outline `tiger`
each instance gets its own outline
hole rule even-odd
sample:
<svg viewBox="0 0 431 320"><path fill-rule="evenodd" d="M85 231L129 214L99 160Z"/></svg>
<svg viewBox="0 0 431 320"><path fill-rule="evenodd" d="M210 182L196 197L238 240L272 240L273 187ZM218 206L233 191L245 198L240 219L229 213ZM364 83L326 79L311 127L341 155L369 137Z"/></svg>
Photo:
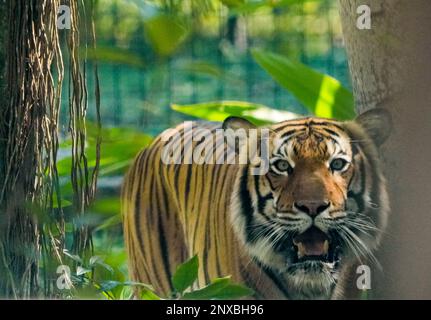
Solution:
<svg viewBox="0 0 431 320"><path fill-rule="evenodd" d="M209 132L212 139L195 138L183 124L157 137L150 146L139 153L126 173L122 189L122 210L125 242L128 259L130 279L152 285L156 293L166 297L174 291L172 278L178 265L197 254L200 267L194 289L201 288L213 279L230 275L231 279L252 289L251 299L335 299L352 298L361 292L355 282L356 266L376 262L375 252L378 247L387 224L390 207L379 147L388 139L392 126L390 113L386 109L376 108L362 113L353 120L344 121L315 117L294 118L277 123L257 126L247 119L231 116L221 122L193 121L191 125L194 133ZM248 161L218 161L226 157L229 149L238 158L244 150L237 147L252 142L258 146ZM186 162L192 149L207 150L217 161ZM260 156L265 145L267 170L255 170L266 161ZM163 158L176 152L178 161L166 162ZM229 144L225 135L215 134L221 130L235 137ZM243 137L234 135L242 130L247 133L255 130L256 134ZM170 153L166 151L168 144L172 149Z"/></svg>

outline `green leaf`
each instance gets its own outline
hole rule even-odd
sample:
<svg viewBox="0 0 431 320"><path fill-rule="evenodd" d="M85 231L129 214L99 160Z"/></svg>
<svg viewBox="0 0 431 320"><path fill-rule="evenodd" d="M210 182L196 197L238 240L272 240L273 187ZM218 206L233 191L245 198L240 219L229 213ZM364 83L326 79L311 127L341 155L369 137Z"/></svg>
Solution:
<svg viewBox="0 0 431 320"><path fill-rule="evenodd" d="M132 300L133 298L133 289L129 286L124 286L120 292L119 299L120 300Z"/></svg>
<svg viewBox="0 0 431 320"><path fill-rule="evenodd" d="M85 50L87 50L87 59L92 60L96 60L99 62L103 62L115 64L119 64L139 68L143 68L145 65L143 59L138 55L134 53L124 49L112 47L102 47L98 46L96 49L90 48L86 48L81 49L81 54L85 54Z"/></svg>
<svg viewBox="0 0 431 320"><path fill-rule="evenodd" d="M209 102L189 105L180 105L174 104L170 106L175 111L199 118L211 121L223 121L230 116L236 116L244 118L252 122L256 125L262 125L274 123L286 120L294 119L299 117L299 115L286 111L273 109L263 105L248 102L238 101L217 101L213 102Z"/></svg>
<svg viewBox="0 0 431 320"><path fill-rule="evenodd" d="M318 72L301 63L292 61L286 57L276 54L254 49L252 54L257 63L265 70L282 86L291 92L310 112L319 117L328 118L333 118L341 120L346 120L353 119L355 115L353 95L350 91L341 85L341 83L332 77Z"/></svg>
<svg viewBox="0 0 431 320"><path fill-rule="evenodd" d="M108 280L110 281L103 281L100 285L99 291L109 291L115 288L120 285L122 285L122 283L118 281Z"/></svg>
<svg viewBox="0 0 431 320"><path fill-rule="evenodd" d="M191 286L198 277L198 273L199 263L197 255L196 254L193 258L178 266L175 273L172 278L173 285L176 291L182 294L187 288Z"/></svg>
<svg viewBox="0 0 431 320"><path fill-rule="evenodd" d="M238 284L228 284L228 285L216 293L213 297L214 299L218 299L222 300L237 299L244 297L249 297L253 295L254 291L242 285Z"/></svg>
<svg viewBox="0 0 431 320"><path fill-rule="evenodd" d="M161 14L144 21L145 29L145 34L154 49L159 55L168 56L175 52L178 48L186 39L189 33L189 29L186 20L176 15L168 14Z"/></svg>
<svg viewBox="0 0 431 320"><path fill-rule="evenodd" d="M138 152L150 144L153 139L152 137L135 130L115 127L116 128L103 128L101 133L102 139L100 166L100 177L107 176L113 176L123 174ZM73 192L70 180L70 175L72 160L72 156L66 156L57 162L57 168L60 177L64 178L61 187L62 196L70 196ZM87 123L87 134L86 153L90 169L95 166L96 145L97 129L95 124L91 123ZM62 151L69 152L70 148L70 138L62 142ZM111 213L119 207L119 204L114 204L109 200L111 206ZM108 203L103 205L105 210ZM102 207L98 202L96 206Z"/></svg>
<svg viewBox="0 0 431 320"><path fill-rule="evenodd" d="M145 289L141 291L141 296L139 297L143 300L161 300L161 298L154 293L154 292L147 289Z"/></svg>
<svg viewBox="0 0 431 320"><path fill-rule="evenodd" d="M193 60L195 61L192 61L186 62L181 65L180 65L179 69L186 72L194 74L199 74L206 75L218 78L222 77L224 73L223 69L222 69L217 65L213 63L205 61Z"/></svg>
<svg viewBox="0 0 431 320"><path fill-rule="evenodd" d="M122 223L122 218L120 214L113 216L105 220L94 229L94 232L96 232L107 229L111 228L118 225Z"/></svg>
<svg viewBox="0 0 431 320"><path fill-rule="evenodd" d="M114 271L114 269L109 265L105 263L103 258L99 256L92 256L89 261L89 266L92 267L100 266L102 267L111 273L115 272Z"/></svg>
<svg viewBox="0 0 431 320"><path fill-rule="evenodd" d="M89 269L84 268L80 266L77 267L76 275L78 276L83 275L90 272L92 271Z"/></svg>
<svg viewBox="0 0 431 320"><path fill-rule="evenodd" d="M245 14L254 14L257 10L265 8L273 9L276 8L280 8L293 5L299 5L303 4L307 2L313 2L321 0L281 0L277 1L271 0L262 0L258 1L251 1L247 2L243 1L243 4L234 5L234 6L226 4L229 7L230 11L229 13L234 15ZM229 2L230 0L225 0ZM224 0L220 1L225 2ZM236 0L232 0L234 2Z"/></svg>
<svg viewBox="0 0 431 320"><path fill-rule="evenodd" d="M110 197L106 198L102 198L98 199L90 206L89 211L108 216L119 215L121 208L120 199L117 197Z"/></svg>
<svg viewBox="0 0 431 320"><path fill-rule="evenodd" d="M237 7L243 5L244 5L245 1L246 0L220 0L223 4L230 8L233 7Z"/></svg>
<svg viewBox="0 0 431 320"><path fill-rule="evenodd" d="M58 200L57 193L54 193L53 196L53 208L57 209L58 208L60 207L60 204ZM72 205L72 202L66 199L62 198L61 199L61 207L64 208Z"/></svg>
<svg viewBox="0 0 431 320"><path fill-rule="evenodd" d="M190 292L184 294L182 298L185 299L194 299L199 300L208 299L212 299L216 298L218 293L225 288L231 283L230 277L225 277L223 278L219 278L214 280L208 285L198 290L197 290Z"/></svg>
<svg viewBox="0 0 431 320"><path fill-rule="evenodd" d="M81 258L77 255L71 254L66 248L65 250L64 248L63 253L74 261L82 264L83 262Z"/></svg>
<svg viewBox="0 0 431 320"><path fill-rule="evenodd" d="M124 284L122 285L131 286L135 286L142 287L148 290L153 291L154 291L154 289L151 285L143 283L132 281L126 281L122 283Z"/></svg>
<svg viewBox="0 0 431 320"><path fill-rule="evenodd" d="M92 256L89 261L89 265L90 267L94 267L97 262L99 261L103 261L103 259L99 256Z"/></svg>

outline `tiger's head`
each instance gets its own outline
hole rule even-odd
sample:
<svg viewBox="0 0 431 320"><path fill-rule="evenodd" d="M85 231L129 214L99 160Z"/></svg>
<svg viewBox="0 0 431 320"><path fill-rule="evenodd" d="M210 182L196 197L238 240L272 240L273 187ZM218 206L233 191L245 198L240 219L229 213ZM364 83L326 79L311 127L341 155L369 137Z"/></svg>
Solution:
<svg viewBox="0 0 431 320"><path fill-rule="evenodd" d="M270 126L268 161L269 169L264 175L252 175L251 171L256 164L245 165L240 168L231 200L233 226L237 235L251 256L260 264L275 271L286 281L290 298L330 298L344 265L356 262L375 260L373 252L378 245L385 226L389 208L385 184L377 149L386 140L391 127L391 118L385 110L374 109L360 115L355 121L341 122L318 118L308 118L283 122ZM230 117L224 123L224 128L239 129L249 129L255 127L245 119Z"/></svg>

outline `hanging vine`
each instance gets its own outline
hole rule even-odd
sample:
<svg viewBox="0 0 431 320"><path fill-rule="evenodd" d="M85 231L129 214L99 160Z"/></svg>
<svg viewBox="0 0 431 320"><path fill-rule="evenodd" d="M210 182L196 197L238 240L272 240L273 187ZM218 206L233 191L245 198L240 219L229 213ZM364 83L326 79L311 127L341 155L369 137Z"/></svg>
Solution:
<svg viewBox="0 0 431 320"><path fill-rule="evenodd" d="M6 63L2 86L5 92L0 107L0 149L2 153L0 168L0 297L21 298L40 296L42 286L46 298L54 294L52 257L59 264L63 264L63 252L65 245L65 222L57 168L57 154L59 146L59 131L61 96L65 72L59 30L57 26L57 10L60 4L59 0L8 0L1 4L7 15L5 22L6 35L3 39L7 42L4 54ZM81 21L79 11L85 12L88 5L81 2L69 1L72 27L67 36L67 52L69 56L69 131L71 135L73 164L71 170L76 217L82 217L95 195L100 154L100 98L96 65L94 65L97 124L99 134L97 139L96 166L90 171L85 152L86 134L85 124L88 102L86 61L80 57L80 35ZM81 253L91 248L91 234L87 226L80 226L75 229L73 246L76 253ZM95 47L95 31L93 23L90 29L91 43ZM90 5L90 22L94 10ZM42 256L43 269L39 267ZM41 278L40 269L44 271Z"/></svg>

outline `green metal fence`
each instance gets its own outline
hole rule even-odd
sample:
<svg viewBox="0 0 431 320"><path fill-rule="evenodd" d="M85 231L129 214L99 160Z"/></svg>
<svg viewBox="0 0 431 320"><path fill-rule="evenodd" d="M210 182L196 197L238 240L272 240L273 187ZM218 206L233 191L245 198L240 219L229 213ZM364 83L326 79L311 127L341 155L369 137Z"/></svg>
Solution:
<svg viewBox="0 0 431 320"><path fill-rule="evenodd" d="M225 6L212 4L206 13L198 12L192 5L183 11L172 13L169 7L152 6L143 1L124 1L104 0L99 2L97 22L99 53L99 73L101 88L101 98L102 120L105 126L131 126L154 134L187 118L170 110L170 103L187 104L218 100L244 100L263 104L271 107L305 114L306 110L289 93L274 82L253 60L250 53L250 48L265 48L302 62L315 69L333 76L349 87L347 63L341 35L341 29L335 0L312 1L297 5L261 9L252 13L242 14L233 14ZM183 30L169 29L169 23L188 26L183 39L178 40ZM170 52L169 45L170 37L180 43ZM190 0L184 0L182 4L197 2ZM90 107L89 118L95 117ZM94 79L90 76L89 83L90 88ZM156 20L161 16L170 18ZM167 38L164 44L161 37ZM173 21L178 18L181 23Z"/></svg>

